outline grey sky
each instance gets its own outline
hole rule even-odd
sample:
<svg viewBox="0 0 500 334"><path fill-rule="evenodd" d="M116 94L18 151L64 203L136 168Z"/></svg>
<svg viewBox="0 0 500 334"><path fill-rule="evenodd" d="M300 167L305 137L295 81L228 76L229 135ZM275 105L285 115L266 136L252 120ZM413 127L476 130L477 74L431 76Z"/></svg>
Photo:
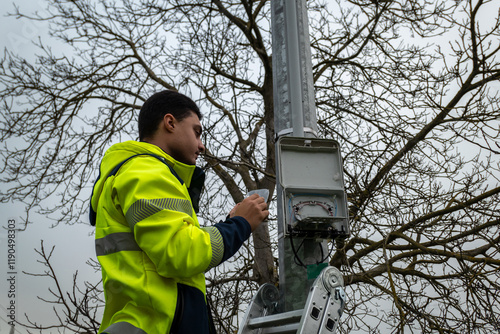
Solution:
<svg viewBox="0 0 500 334"><path fill-rule="evenodd" d="M93 238L90 234L94 228L87 225L67 226L60 226L50 229L52 222L44 217L37 216L33 218L34 224L28 226L27 231L17 234L17 290L18 320L24 319L18 316L27 312L32 319L47 325L55 321L50 305L37 300L37 296L51 298L46 288L54 286L48 278L34 278L24 275L22 271L41 273L46 269L37 262L37 256L34 249L40 247L40 240L44 240L46 249L56 246L53 256L55 267L64 289L71 289L73 273L78 269L80 276L80 283L85 278L95 282L99 281L100 273L95 273L85 263L88 258L94 256ZM5 13L14 11L14 4L5 4L0 11L2 15L0 22L1 32L0 39L0 46L2 51L6 48L28 59L33 59L37 48L33 46L32 41L40 36L45 36L47 32L47 27L46 23L17 20L11 17L4 17ZM0 279L0 333L8 333L8 328L2 319L6 319L5 309L9 300L7 296L8 288L7 284L5 232L1 230L0 235L0 242L0 264L2 275ZM10 216L20 222L20 218L24 212L23 206L19 204L6 203L0 205L2 215L0 226L4 226ZM19 0L15 3L22 9L29 11L43 10L43 1L35 1ZM487 12L481 12L484 16L491 19ZM499 7L492 2L492 6L497 11ZM20 334L26 332L19 329Z"/></svg>
<svg viewBox="0 0 500 334"><path fill-rule="evenodd" d="M50 300L49 287L54 288L53 282L48 277L31 277L21 272L43 273L46 269L43 265L37 262L38 257L34 249L40 247L40 243L43 239L46 250L50 250L54 245L53 262L64 289L71 289L74 271L78 270L81 283L85 278L96 283L100 278L100 273L94 273L92 269L84 263L87 259L94 256L94 246L92 232L93 228L89 225L61 226L50 228L52 221L42 216L32 216L33 224L29 225L26 231L18 233L16 240L16 315L18 320L23 321L25 312L35 321L47 325L56 323L51 306L37 299L37 295ZM18 20L12 17L5 17L6 13L15 11L13 4L4 4L0 10L2 17L0 21L1 32L0 39L0 46L3 52L5 48L30 60L34 59L36 48L31 42L41 36L46 39L47 29L47 24L42 22L32 22L24 20ZM8 297L6 232L3 228L0 232L0 265L1 269L0 286L0 333L8 333L10 328L6 323L7 318L6 309L12 299ZM14 203L0 203L1 216L0 225L5 227L9 218L15 219L18 225L21 226L21 218L25 212L22 204ZM36 2L21 0L15 3L22 9L29 11L43 10L43 1ZM18 325L15 333L27 333Z"/></svg>

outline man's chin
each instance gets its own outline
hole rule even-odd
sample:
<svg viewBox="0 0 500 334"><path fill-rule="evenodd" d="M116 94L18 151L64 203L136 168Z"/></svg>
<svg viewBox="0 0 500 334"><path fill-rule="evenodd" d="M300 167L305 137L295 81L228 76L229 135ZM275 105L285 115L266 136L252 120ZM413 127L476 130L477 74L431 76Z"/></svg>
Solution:
<svg viewBox="0 0 500 334"><path fill-rule="evenodd" d="M196 159L193 160L188 162L188 161L183 162L188 165L196 165Z"/></svg>

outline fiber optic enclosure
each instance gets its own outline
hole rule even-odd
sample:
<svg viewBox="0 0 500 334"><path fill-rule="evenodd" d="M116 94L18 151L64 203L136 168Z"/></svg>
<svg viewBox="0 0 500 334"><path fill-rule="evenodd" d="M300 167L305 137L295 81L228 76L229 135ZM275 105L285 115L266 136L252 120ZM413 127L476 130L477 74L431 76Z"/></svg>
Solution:
<svg viewBox="0 0 500 334"><path fill-rule="evenodd" d="M327 139L289 137L284 136L278 140L279 167L278 174L283 193L282 207L278 208L282 213L282 220L285 225L283 230L286 235L326 239L347 238L349 233L347 201L344 186L343 170L339 144L335 140Z"/></svg>

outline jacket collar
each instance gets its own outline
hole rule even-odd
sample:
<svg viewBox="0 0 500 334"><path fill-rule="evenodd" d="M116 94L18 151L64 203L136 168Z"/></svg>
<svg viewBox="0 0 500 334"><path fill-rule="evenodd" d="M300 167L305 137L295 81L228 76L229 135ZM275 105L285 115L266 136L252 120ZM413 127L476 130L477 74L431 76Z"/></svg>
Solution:
<svg viewBox="0 0 500 334"><path fill-rule="evenodd" d="M164 158L173 168L180 178L183 180L187 187L190 187L193 175L196 169L196 165L189 165L178 161L173 158L156 145L144 142L132 141L127 141L125 142L116 144L109 148L105 154L101 166L101 175L107 175L117 163L137 154L141 154L148 153L157 155Z"/></svg>

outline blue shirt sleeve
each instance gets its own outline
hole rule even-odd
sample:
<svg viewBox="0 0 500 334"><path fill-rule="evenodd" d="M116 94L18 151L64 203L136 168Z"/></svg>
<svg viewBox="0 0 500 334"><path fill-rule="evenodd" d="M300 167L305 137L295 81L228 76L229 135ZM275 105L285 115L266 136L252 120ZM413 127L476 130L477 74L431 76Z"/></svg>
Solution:
<svg viewBox="0 0 500 334"><path fill-rule="evenodd" d="M224 252L223 257L221 263L225 261L235 254L239 249L243 243L250 237L251 231L251 227L247 220L240 216L234 216L236 217L229 218L214 225L217 228L223 239L224 245Z"/></svg>

